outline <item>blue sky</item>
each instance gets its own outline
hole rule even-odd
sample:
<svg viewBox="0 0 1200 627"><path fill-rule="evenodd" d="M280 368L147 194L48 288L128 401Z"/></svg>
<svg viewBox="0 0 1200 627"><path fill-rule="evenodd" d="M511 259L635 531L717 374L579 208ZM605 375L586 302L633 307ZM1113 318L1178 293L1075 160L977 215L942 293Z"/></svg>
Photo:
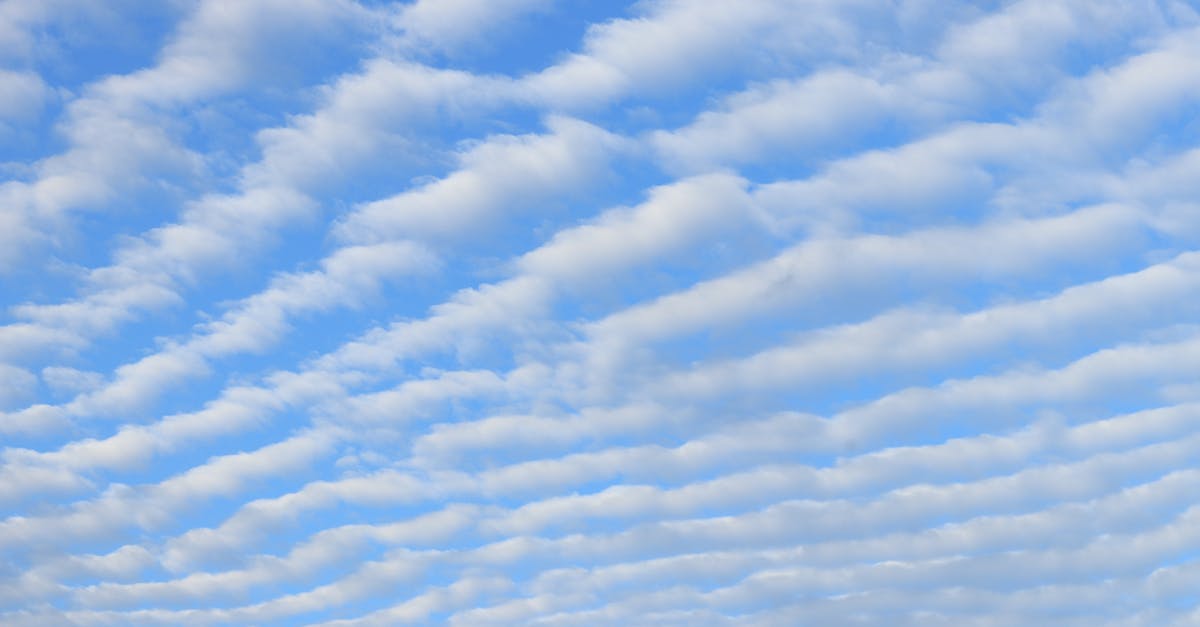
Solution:
<svg viewBox="0 0 1200 627"><path fill-rule="evenodd" d="M0 623L7 625L1190 625L1200 622L1200 251L1200 6L1188 1L646 0L631 3L539 0L3 0L0 14Z"/></svg>

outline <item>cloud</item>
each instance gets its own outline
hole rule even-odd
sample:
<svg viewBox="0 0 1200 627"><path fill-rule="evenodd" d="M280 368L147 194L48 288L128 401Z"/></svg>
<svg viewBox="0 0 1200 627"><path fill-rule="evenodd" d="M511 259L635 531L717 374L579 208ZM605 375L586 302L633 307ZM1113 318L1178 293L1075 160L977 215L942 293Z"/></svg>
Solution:
<svg viewBox="0 0 1200 627"><path fill-rule="evenodd" d="M547 0L506 0L494 1L472 0L456 0L444 1L418 0L398 8L393 18L394 25L400 32L398 45L402 48L430 49L441 52L449 52L478 42L485 37L485 33L507 26L509 22L525 14L549 10L552 3Z"/></svg>
<svg viewBox="0 0 1200 627"><path fill-rule="evenodd" d="M0 121L26 121L39 115L52 94L49 88L39 75L31 72L15 72L6 70L0 72L0 93L5 94L0 101Z"/></svg>
<svg viewBox="0 0 1200 627"><path fill-rule="evenodd" d="M1198 280L1196 10L1181 3L1038 1L972 4L752 0L734 5L686 0L559 6L538 0L382 3L335 0L169 3L147 15L128 3L11 1L0 6L0 93L1 152L0 331L0 623L17 625L770 624L1185 624L1194 617L1197 475L1200 331L1194 320Z"/></svg>
<svg viewBox="0 0 1200 627"><path fill-rule="evenodd" d="M589 124L566 118L553 117L548 120L550 135L492 137L460 154L461 167L446 177L398 195L366 204L344 219L339 226L340 233L349 241L375 241L382 238L407 237L434 240L469 237L474 230L491 228L498 222L492 216L516 217L519 211L533 209L539 197L555 197L593 187L606 173L607 160L623 147L622 139Z"/></svg>
<svg viewBox="0 0 1200 627"><path fill-rule="evenodd" d="M37 380L33 374L22 369L10 366L1 366L0 371L0 381L4 381L0 386L0 407L8 407L33 397Z"/></svg>

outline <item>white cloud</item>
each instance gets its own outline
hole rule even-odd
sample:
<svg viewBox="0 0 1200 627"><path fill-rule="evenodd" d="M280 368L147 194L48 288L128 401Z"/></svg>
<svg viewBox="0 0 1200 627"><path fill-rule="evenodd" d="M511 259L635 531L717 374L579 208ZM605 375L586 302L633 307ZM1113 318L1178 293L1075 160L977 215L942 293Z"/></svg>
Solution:
<svg viewBox="0 0 1200 627"><path fill-rule="evenodd" d="M754 72L811 61L814 57L841 59L856 55L854 40L857 28L850 16L859 11L871 12L867 4L756 0L739 3L737 7L692 0L665 0L638 4L643 15L613 20L591 27L585 38L583 51L522 81L533 96L562 108L589 107L636 92L661 95L695 82L702 71L711 78L738 70Z"/></svg>
<svg viewBox="0 0 1200 627"><path fill-rule="evenodd" d="M28 371L11 366L0 364L0 408L9 408L18 403L26 401L34 396L37 377Z"/></svg>
<svg viewBox="0 0 1200 627"><path fill-rule="evenodd" d="M5 154L0 251L12 280L0 329L0 557L0 622L7 624L748 624L1167 624L1194 619L1197 475L1200 329L1194 322L1197 273L1195 10L1184 3L1019 1L991 5L754 0L739 4L666 0L571 8L537 0L383 3L330 0L174 3L133 24L133 4L11 1L0 6L5 136L36 139ZM519 41L536 24L556 29L535 46ZM62 51L104 49L112 57L65 59ZM120 48L122 28L154 35Z"/></svg>
<svg viewBox="0 0 1200 627"><path fill-rule="evenodd" d="M403 51L410 48L418 50L429 49L441 52L450 52L485 40L489 31L493 32L506 26L523 15L550 9L553 3L548 0L419 0L398 7L392 22L400 32L398 46Z"/></svg>
<svg viewBox="0 0 1200 627"><path fill-rule="evenodd" d="M59 366L51 366L43 369L41 375L44 382L56 391L60 392L75 393L90 391L100 386L103 382L103 377L100 373Z"/></svg>
<svg viewBox="0 0 1200 627"><path fill-rule="evenodd" d="M601 215L596 222L561 231L549 242L521 257L517 264L524 272L569 283L576 283L606 275L616 269L640 266L650 259L668 255L721 230L731 230L754 219L744 181L733 176L717 174L685 180L652 190L646 202L630 210L615 209Z"/></svg>
<svg viewBox="0 0 1200 627"><path fill-rule="evenodd" d="M500 136L471 147L460 158L462 167L446 177L398 195L366 204L344 219L338 229L349 241L374 241L398 237L407 237L436 240L478 237L479 231L491 228L499 221L495 216L514 217L536 205L538 199L580 192L594 186L605 174L611 154L624 146L621 139L594 126L566 118L552 117L547 121L551 134L538 136Z"/></svg>
<svg viewBox="0 0 1200 627"><path fill-rule="evenodd" d="M0 70L0 121L25 121L39 115L46 103L52 96L49 86L36 74L31 72L16 72L8 70Z"/></svg>

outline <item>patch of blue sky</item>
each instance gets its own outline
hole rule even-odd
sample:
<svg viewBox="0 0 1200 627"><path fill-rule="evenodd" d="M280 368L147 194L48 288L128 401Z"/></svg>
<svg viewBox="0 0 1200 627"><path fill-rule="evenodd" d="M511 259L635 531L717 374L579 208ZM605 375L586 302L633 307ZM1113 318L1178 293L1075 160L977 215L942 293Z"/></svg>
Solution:
<svg viewBox="0 0 1200 627"><path fill-rule="evenodd" d="M119 2L106 5L93 5L65 11L49 11L49 19L26 34L32 41L23 63L35 69L48 84L78 93L95 80L108 75L131 73L145 66L169 40L182 13L170 2L147 5L131 2Z"/></svg>
<svg viewBox="0 0 1200 627"><path fill-rule="evenodd" d="M61 100L53 97L46 97L39 103L37 111L20 115L15 119L0 119L0 182L27 181L36 176L34 163L39 159L61 151L66 142L55 134L54 122L62 112Z"/></svg>

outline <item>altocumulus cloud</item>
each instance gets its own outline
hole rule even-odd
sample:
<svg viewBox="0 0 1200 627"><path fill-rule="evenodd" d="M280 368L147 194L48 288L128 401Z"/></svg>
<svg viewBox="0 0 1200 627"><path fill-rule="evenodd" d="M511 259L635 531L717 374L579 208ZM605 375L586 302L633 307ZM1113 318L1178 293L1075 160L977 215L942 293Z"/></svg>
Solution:
<svg viewBox="0 0 1200 627"><path fill-rule="evenodd" d="M1183 0L866 1L192 0L165 3L7 0L0 7L0 617L4 625L1190 625L1200 623L1200 325L1200 7Z"/></svg>

